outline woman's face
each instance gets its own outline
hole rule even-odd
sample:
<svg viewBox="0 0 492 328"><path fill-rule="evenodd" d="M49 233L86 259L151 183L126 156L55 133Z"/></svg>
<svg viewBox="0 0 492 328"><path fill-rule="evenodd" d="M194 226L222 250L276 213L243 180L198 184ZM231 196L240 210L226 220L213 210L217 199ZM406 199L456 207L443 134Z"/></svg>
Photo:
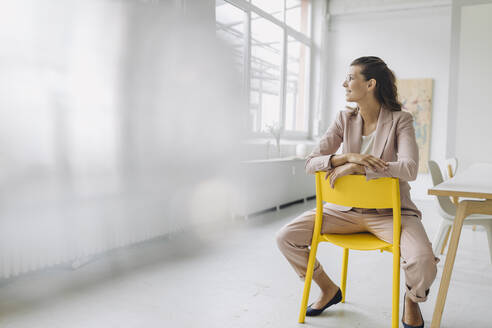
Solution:
<svg viewBox="0 0 492 328"><path fill-rule="evenodd" d="M365 98L368 94L372 92L375 81L373 79L366 81L364 76L360 72L362 67L358 66L350 66L348 74L343 84L344 89L345 87L346 94L345 94L347 102L357 102Z"/></svg>

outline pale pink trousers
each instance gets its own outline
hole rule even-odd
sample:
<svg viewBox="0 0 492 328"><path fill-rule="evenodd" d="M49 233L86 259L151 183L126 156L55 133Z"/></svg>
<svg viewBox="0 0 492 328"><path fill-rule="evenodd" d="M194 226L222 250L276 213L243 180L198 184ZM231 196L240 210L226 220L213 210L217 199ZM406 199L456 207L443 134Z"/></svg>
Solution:
<svg viewBox="0 0 492 328"><path fill-rule="evenodd" d="M426 300L429 289L436 276L437 270L436 265L439 259L434 256L431 245L420 219L416 216L402 215L402 226L400 244L401 268L404 270L408 297L415 302L422 302ZM382 214L373 209L354 208L350 211L344 212L324 207L321 234L330 233L344 234L362 232L370 232L386 242L392 243L393 226L392 210ZM303 282L306 273L315 219L315 209L304 212L304 213L280 229L276 236L278 247ZM313 277L315 277L323 272L323 267L316 258Z"/></svg>

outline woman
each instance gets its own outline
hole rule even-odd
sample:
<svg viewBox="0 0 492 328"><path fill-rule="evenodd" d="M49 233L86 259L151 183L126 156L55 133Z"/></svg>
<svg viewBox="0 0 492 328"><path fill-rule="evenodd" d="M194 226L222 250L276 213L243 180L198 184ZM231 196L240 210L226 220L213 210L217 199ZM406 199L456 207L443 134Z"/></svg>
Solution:
<svg viewBox="0 0 492 328"><path fill-rule="evenodd" d="M421 222L421 213L410 198L408 181L415 181L418 170L418 148L416 142L412 115L401 110L401 105L397 99L397 91L394 74L379 57L361 57L352 62L346 79L343 84L346 92L346 101L357 103L357 108L340 111L335 121L328 129L321 139L318 146L308 157L306 164L306 172L313 174L317 171L327 171L332 187L337 178L351 174L364 174L367 180L383 177L395 177L400 179L400 189L402 213L402 225L400 245L403 269L405 273L406 289L402 321L405 328L422 327L424 323L418 303L426 300L429 289L436 276L438 259L433 254L431 245ZM392 209L370 209L345 207L327 203L324 207L321 233L354 233L367 231L388 242L392 243ZM309 210L283 227L277 234L278 247L303 281L305 276L314 226L315 210ZM317 316L328 307L341 301L341 293L339 288L325 273L320 263L316 259L313 280L320 286L321 296L307 308L307 316ZM334 155L340 145L342 143L342 154Z"/></svg>

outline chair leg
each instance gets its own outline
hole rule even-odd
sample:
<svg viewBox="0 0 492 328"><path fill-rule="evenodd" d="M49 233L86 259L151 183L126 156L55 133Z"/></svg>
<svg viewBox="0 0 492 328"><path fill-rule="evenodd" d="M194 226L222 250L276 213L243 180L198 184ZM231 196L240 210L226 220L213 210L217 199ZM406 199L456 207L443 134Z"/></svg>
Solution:
<svg viewBox="0 0 492 328"><path fill-rule="evenodd" d="M442 248L442 244L443 244L446 232L451 228L450 224L448 223L443 219L440 224L438 231L435 236L433 242L433 251L436 256L439 256L439 253Z"/></svg>
<svg viewBox="0 0 492 328"><path fill-rule="evenodd" d="M450 234L452 227L453 226L448 226L442 245L440 252L440 256L441 255L443 254L449 239Z"/></svg>
<svg viewBox="0 0 492 328"><path fill-rule="evenodd" d="M307 303L309 298L311 283L313 275L315 262L318 243L316 240L311 247L309 258L308 265L305 278L305 281L301 306L298 322L300 323L304 323L307 309Z"/></svg>
<svg viewBox="0 0 492 328"><path fill-rule="evenodd" d="M348 260L349 250L348 248L344 248L343 251L343 259L342 268L341 281L342 303L345 303L346 289L347 272L348 264Z"/></svg>
<svg viewBox="0 0 492 328"><path fill-rule="evenodd" d="M484 224L485 231L486 230L488 242L489 248L489 255L491 263L492 263L492 221L488 221L490 222L486 224Z"/></svg>
<svg viewBox="0 0 492 328"><path fill-rule="evenodd" d="M392 294L393 292L392 299L392 328L399 328L399 307L400 285L400 253L399 248L397 251L393 250L393 279Z"/></svg>

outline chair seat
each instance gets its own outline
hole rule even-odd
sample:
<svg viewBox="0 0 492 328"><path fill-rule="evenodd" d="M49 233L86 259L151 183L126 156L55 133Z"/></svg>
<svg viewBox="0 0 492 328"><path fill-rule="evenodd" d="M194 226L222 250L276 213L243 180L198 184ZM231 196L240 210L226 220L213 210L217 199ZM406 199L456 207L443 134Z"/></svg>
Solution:
<svg viewBox="0 0 492 328"><path fill-rule="evenodd" d="M374 235L370 233L358 233L354 234L321 234L321 241L329 242L341 247L356 250L381 250L392 251L393 245L382 240L378 238Z"/></svg>

